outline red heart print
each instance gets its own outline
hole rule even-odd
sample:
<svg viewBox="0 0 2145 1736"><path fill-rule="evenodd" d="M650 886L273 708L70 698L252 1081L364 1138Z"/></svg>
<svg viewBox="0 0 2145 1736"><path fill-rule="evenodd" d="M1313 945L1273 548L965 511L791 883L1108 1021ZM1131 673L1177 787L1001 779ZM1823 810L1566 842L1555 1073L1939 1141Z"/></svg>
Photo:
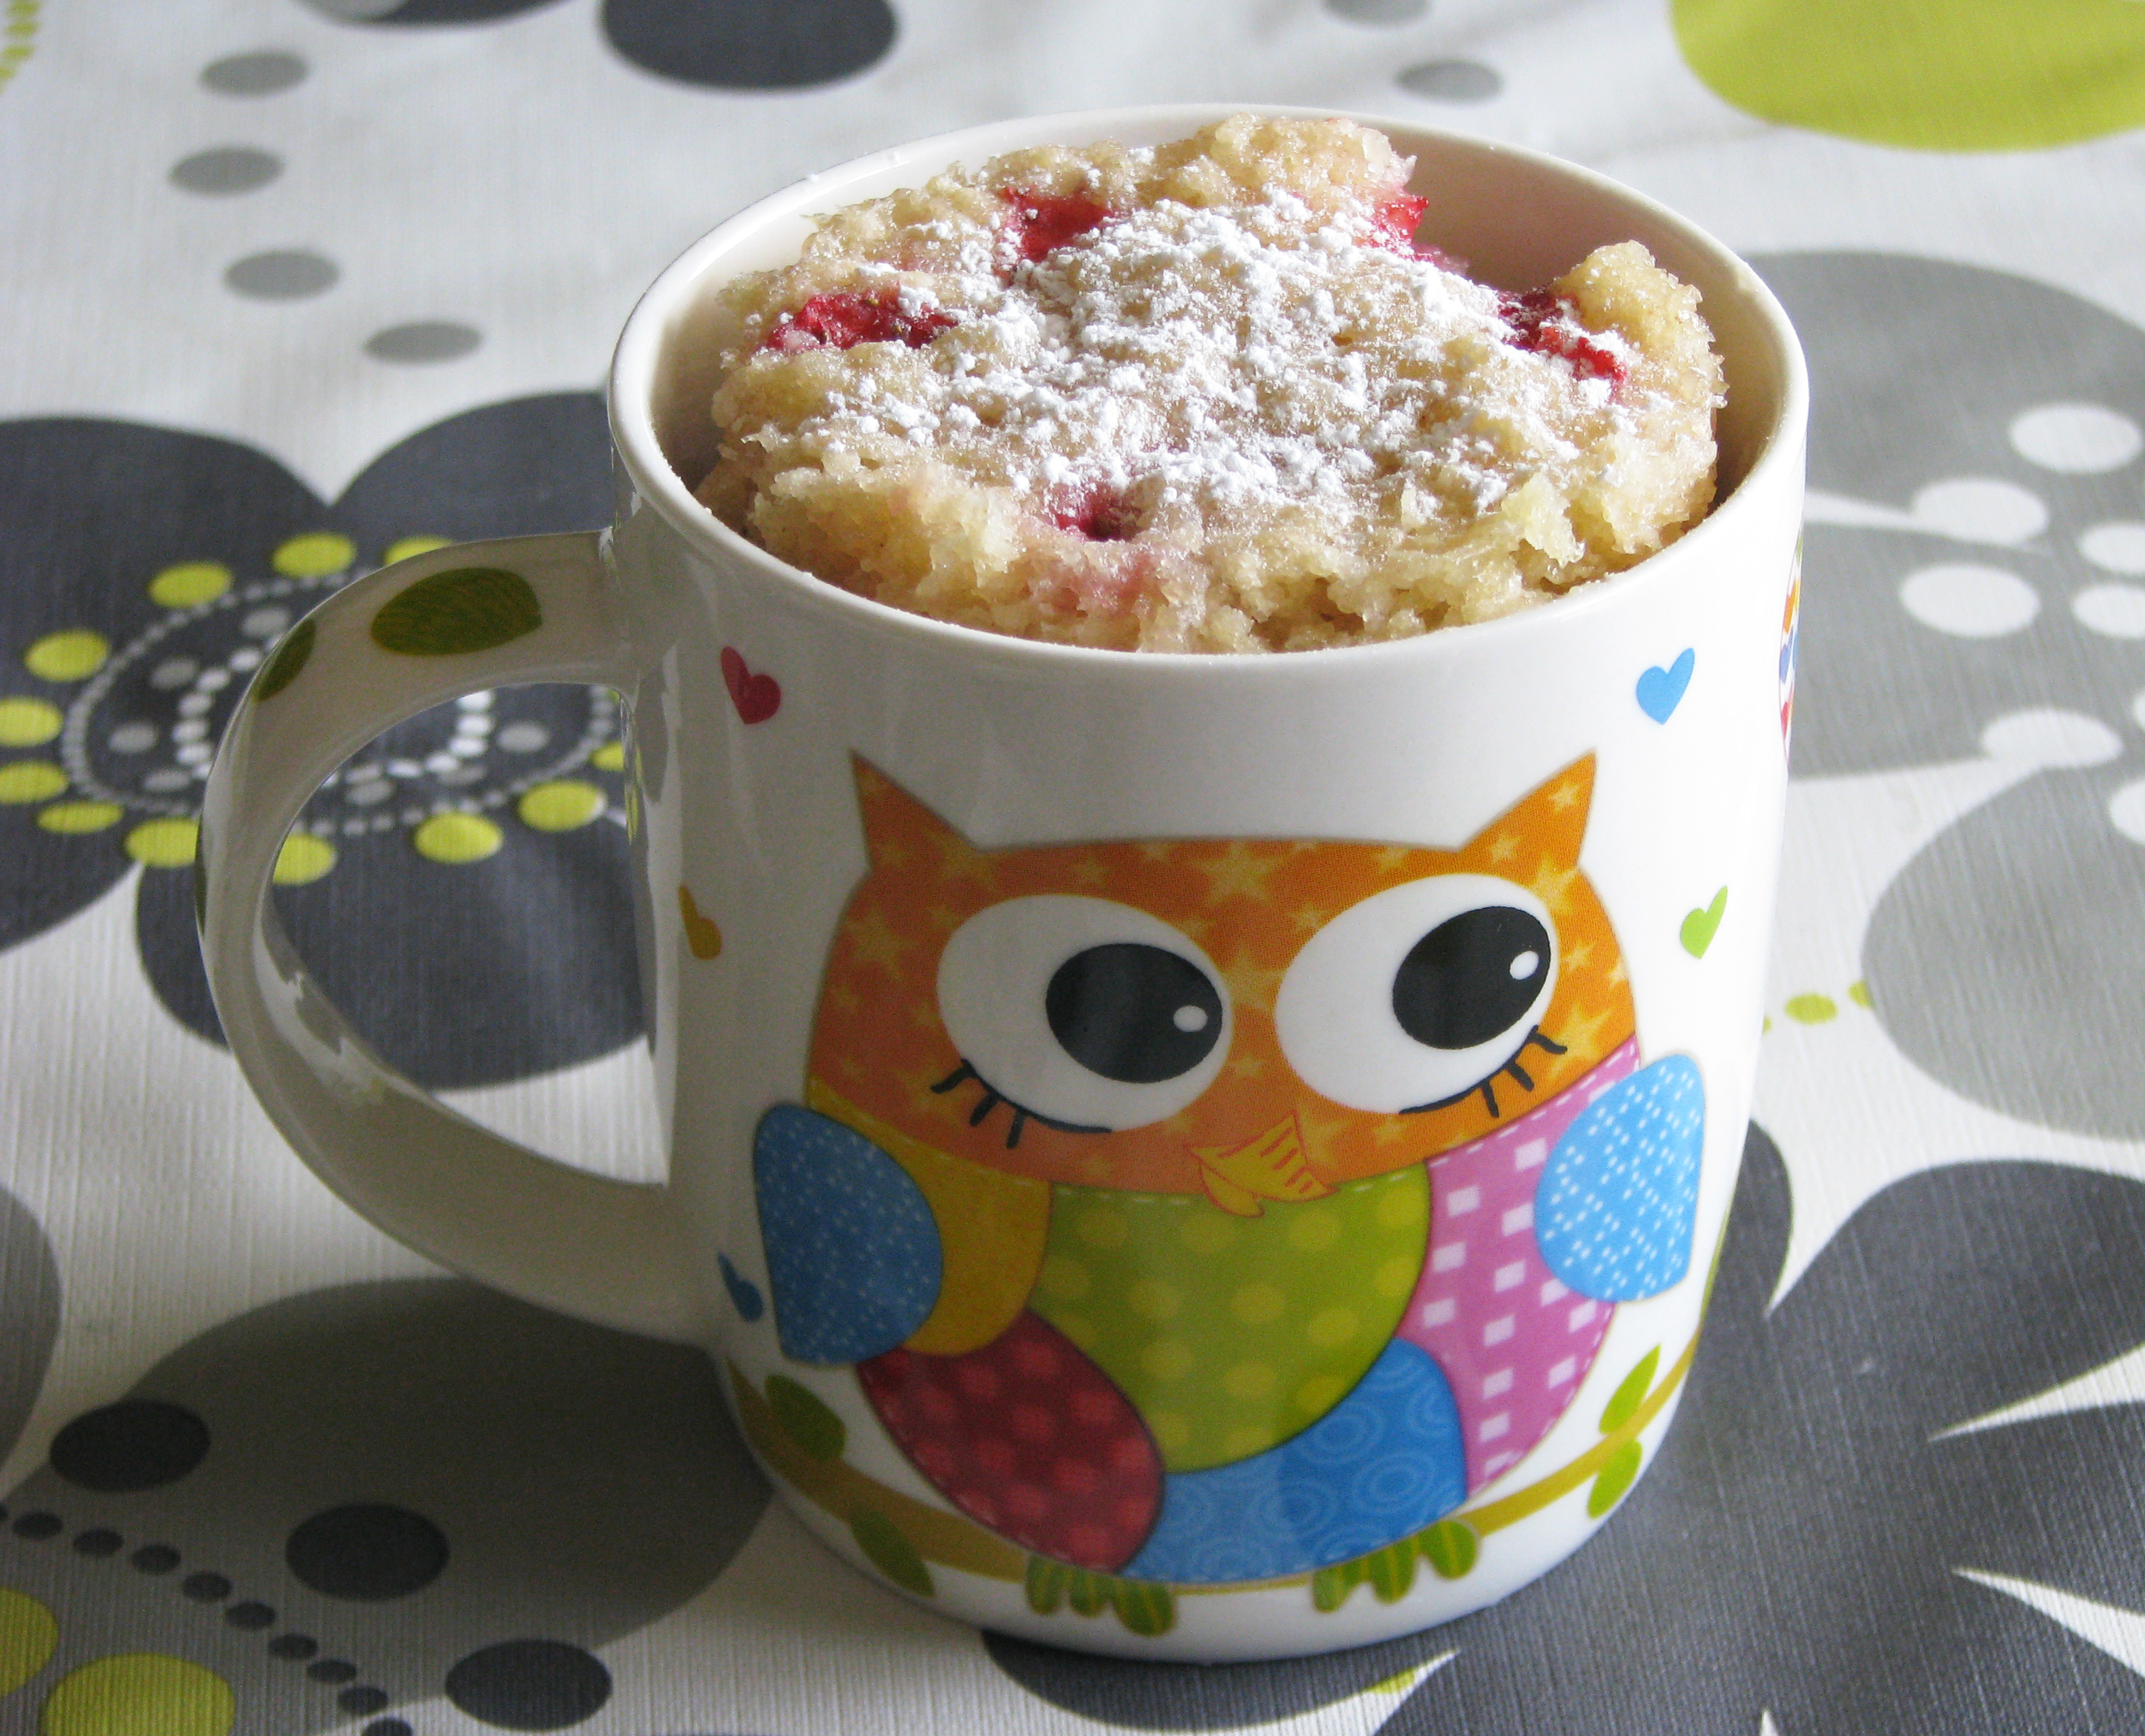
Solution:
<svg viewBox="0 0 2145 1736"><path fill-rule="evenodd" d="M753 672L739 653L726 645L720 653L720 665L728 690L741 720L749 726L774 716L781 703L781 689L777 681L767 674Z"/></svg>

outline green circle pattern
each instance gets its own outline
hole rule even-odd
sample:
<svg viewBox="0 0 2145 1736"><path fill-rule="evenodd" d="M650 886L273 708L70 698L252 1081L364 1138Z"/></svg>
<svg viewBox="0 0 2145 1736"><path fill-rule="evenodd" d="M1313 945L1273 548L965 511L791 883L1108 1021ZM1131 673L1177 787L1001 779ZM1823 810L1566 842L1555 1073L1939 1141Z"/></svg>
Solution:
<svg viewBox="0 0 2145 1736"><path fill-rule="evenodd" d="M1675 37L1690 67L1719 97L1760 118L1880 145L1947 152L2046 149L2145 126L2145 6L2134 0L1670 0Z"/></svg>
<svg viewBox="0 0 2145 1736"><path fill-rule="evenodd" d="M462 655L494 649L536 631L542 626L542 611L535 590L525 577L502 568L463 567L435 573L408 585L380 609L371 624L371 638L384 649L406 656Z"/></svg>
<svg viewBox="0 0 2145 1736"><path fill-rule="evenodd" d="M289 687L306 666L316 644L316 629L314 623L309 619L301 620L286 635L262 667L251 690L255 704L265 703Z"/></svg>
<svg viewBox="0 0 2145 1736"><path fill-rule="evenodd" d="M1261 1216L1235 1217L1202 1197L1134 1193L1061 1186L1056 1191L1046 1255L1031 1306L1097 1362L1137 1407L1172 1474L1231 1463L1276 1446L1313 1424L1352 1389L1391 1340L1421 1269L1429 1224L1429 1181L1422 1166L1415 1164L1306 1203L1264 1202Z"/></svg>

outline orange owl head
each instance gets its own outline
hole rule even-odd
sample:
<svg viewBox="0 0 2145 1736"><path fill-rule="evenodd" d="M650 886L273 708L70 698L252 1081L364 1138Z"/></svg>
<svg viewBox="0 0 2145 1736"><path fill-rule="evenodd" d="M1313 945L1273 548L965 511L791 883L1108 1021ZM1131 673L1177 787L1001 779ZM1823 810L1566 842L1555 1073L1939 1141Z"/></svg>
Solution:
<svg viewBox="0 0 2145 1736"><path fill-rule="evenodd" d="M870 868L844 913L830 954L809 1059L812 1105L895 1152L908 1142L1016 1173L1092 1186L1205 1195L1241 1214L1428 1159L1506 1123L1573 1083L1633 1034L1633 1007L1616 937L1578 863L1595 775L1590 755L1565 768L1455 850L1346 841L1173 839L982 849L861 759L855 769Z"/></svg>

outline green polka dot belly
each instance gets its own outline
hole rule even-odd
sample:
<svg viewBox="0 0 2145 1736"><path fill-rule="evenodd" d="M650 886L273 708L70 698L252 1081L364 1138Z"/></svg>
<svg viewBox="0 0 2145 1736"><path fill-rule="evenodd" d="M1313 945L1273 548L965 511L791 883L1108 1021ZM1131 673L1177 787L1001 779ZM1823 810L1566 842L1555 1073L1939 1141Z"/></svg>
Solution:
<svg viewBox="0 0 2145 1736"><path fill-rule="evenodd" d="M1427 1176L1413 1166L1302 1204L1266 1202L1261 1216L1235 1217L1200 1196L1152 1195L1062 1186L1056 1189L1047 1251L1031 1306L1085 1351L1127 1394L1151 1430L1168 1472L1187 1472L1231 1463L1268 1450L1315 1423L1353 1388L1391 1337L1423 1264L1429 1218Z"/></svg>

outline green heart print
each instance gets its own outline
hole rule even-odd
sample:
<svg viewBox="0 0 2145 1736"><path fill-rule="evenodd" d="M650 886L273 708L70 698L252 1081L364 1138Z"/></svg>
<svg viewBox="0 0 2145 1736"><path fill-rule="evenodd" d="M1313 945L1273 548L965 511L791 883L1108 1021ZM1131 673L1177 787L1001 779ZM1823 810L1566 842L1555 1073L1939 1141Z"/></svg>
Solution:
<svg viewBox="0 0 2145 1736"><path fill-rule="evenodd" d="M1680 930L1680 940L1685 951L1695 958L1702 958L1712 942L1724 914L1729 891L1724 885L1705 908L1693 908L1684 917Z"/></svg>

